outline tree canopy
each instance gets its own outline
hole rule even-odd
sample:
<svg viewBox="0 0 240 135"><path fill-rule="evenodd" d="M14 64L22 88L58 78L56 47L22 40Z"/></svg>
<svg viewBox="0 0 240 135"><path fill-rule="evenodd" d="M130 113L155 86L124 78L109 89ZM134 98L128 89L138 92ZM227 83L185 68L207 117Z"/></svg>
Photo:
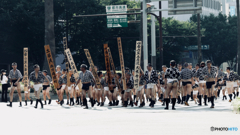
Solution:
<svg viewBox="0 0 240 135"><path fill-rule="evenodd" d="M210 47L210 49L203 52L204 57L213 61L214 64L220 66L222 62L232 62L235 57L236 57L237 53L237 17L235 16L230 16L228 17L220 13L217 17L212 14L209 16L205 16L201 17L201 27L205 29L204 36L205 36L202 40L202 44L211 46ZM197 22L197 17L192 15L191 22Z"/></svg>
<svg viewBox="0 0 240 135"><path fill-rule="evenodd" d="M112 5L127 4L129 8L140 8L140 3L138 2L127 0L54 0L54 10L56 54L63 54L63 47L62 43L63 37L68 36L68 46L72 52L75 52L73 57L77 67L83 63L88 64L88 62L83 49L89 49L93 61L100 69L105 70L103 47L103 43L108 43L113 55L113 59L116 67L120 66L116 37L134 37L132 38L122 38L123 49L125 64L128 68L134 69L135 51L136 41L140 39L141 23L129 23L127 28L107 28L106 16L102 17L92 17L74 18L73 15L102 14L106 14L105 7L107 5ZM0 3L0 39L1 51L8 51L10 55L14 55L17 57L22 57L22 53L23 47L29 47L29 62L35 64L39 64L42 68L45 54L44 49L44 1L40 0L2 0ZM210 45L210 50L202 52L204 56L212 60L217 65L224 61L231 61L236 55L236 41L237 43L236 35L237 21L236 17L227 17L221 14L217 16L205 16L201 18L202 26L201 26L205 36L202 40L202 44L206 44ZM163 28L163 36L180 36L197 35L196 16L193 16L189 22L182 22L175 20L172 18L162 18ZM170 60L174 59L179 62L181 57L182 46L185 46L197 44L197 38L173 38L165 37L163 40L163 48L164 64L168 65ZM149 62L151 58L151 40L150 23L148 23L148 32ZM156 45L159 49L159 40L158 36L159 30L159 25L156 21ZM157 48L157 67L159 70L159 51ZM134 20L134 15L129 15L127 20ZM137 15L137 20L141 20L141 15Z"/></svg>

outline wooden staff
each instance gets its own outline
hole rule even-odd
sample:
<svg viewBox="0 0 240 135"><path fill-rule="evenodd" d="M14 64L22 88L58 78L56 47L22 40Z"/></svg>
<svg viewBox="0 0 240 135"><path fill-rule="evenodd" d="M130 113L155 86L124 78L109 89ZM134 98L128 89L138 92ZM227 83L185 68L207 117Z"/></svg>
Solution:
<svg viewBox="0 0 240 135"><path fill-rule="evenodd" d="M136 41L136 49L135 53L136 51L135 60L135 67L134 82L134 88L137 89L138 89L139 85L139 78L141 70L140 64L141 60L141 54L142 42L140 41Z"/></svg>
<svg viewBox="0 0 240 135"><path fill-rule="evenodd" d="M57 89L59 85L58 82L56 75L55 67L52 56L50 46L48 45L46 45L44 46L46 55L48 62L49 67L51 74L51 75L55 89Z"/></svg>
<svg viewBox="0 0 240 135"><path fill-rule="evenodd" d="M111 91L114 89L111 87L112 81L110 69L110 65L108 53L107 48L108 48L108 44L104 44L104 49L105 61L106 69L108 77L108 82L109 90Z"/></svg>
<svg viewBox="0 0 240 135"><path fill-rule="evenodd" d="M97 72L94 67L95 67L90 54L88 49L84 49L86 56L90 65L91 68L92 66L92 72L96 82L96 85L97 89L101 89L102 88L101 85Z"/></svg>
<svg viewBox="0 0 240 135"><path fill-rule="evenodd" d="M79 78L79 75L74 61L70 50L69 48L65 50L65 53L69 62L71 68L73 72L73 74L76 80ZM81 81L78 85L80 92L82 92L82 84Z"/></svg>
<svg viewBox="0 0 240 135"><path fill-rule="evenodd" d="M127 89L126 84L125 70L124 61L122 49L121 37L118 37L117 39L118 43L119 55L121 67L122 75L123 89L124 90L126 90Z"/></svg>
<svg viewBox="0 0 240 135"><path fill-rule="evenodd" d="M63 37L63 41L64 51L65 58L65 62L67 73L67 86L70 87L71 83L70 82L69 69L69 64L66 53L65 54L65 50L69 47L67 47L67 38L65 37Z"/></svg>
<svg viewBox="0 0 240 135"><path fill-rule="evenodd" d="M122 89L121 91L121 87L117 78L117 74L115 68L115 67L111 53L109 46L107 49L109 57L109 58L111 65L112 69L114 73L117 85L120 92L121 94Z"/></svg>
<svg viewBox="0 0 240 135"><path fill-rule="evenodd" d="M24 48L23 52L24 50L23 58L24 56L23 62L24 60L24 80L23 78L24 82L24 91L28 91L28 48Z"/></svg>

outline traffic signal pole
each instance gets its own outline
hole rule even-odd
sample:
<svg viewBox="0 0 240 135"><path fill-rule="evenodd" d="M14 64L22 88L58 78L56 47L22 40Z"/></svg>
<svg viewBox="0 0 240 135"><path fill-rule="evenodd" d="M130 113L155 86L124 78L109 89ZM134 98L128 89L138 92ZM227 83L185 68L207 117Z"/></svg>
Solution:
<svg viewBox="0 0 240 135"><path fill-rule="evenodd" d="M148 44L147 39L147 5L146 0L143 0L142 7L143 7L142 14L142 18L143 18L142 22L143 36L143 65L144 67L143 66L144 71L147 71L148 57L148 47L147 42Z"/></svg>
<svg viewBox="0 0 240 135"><path fill-rule="evenodd" d="M154 70L156 70L156 33L155 20L155 16L151 15L151 62Z"/></svg>
<svg viewBox="0 0 240 135"><path fill-rule="evenodd" d="M162 28L162 13L163 12L159 11L159 16L158 20L159 22L159 46L160 50L159 48L160 54L160 70L163 64L163 43ZM161 1L159 1L159 9L161 9Z"/></svg>
<svg viewBox="0 0 240 135"><path fill-rule="evenodd" d="M239 58L240 54L240 24L239 26L240 20L239 5L239 0L236 0L237 14L237 47L238 45L237 54L237 71L239 75L240 73L240 66L238 65L240 62L240 56Z"/></svg>

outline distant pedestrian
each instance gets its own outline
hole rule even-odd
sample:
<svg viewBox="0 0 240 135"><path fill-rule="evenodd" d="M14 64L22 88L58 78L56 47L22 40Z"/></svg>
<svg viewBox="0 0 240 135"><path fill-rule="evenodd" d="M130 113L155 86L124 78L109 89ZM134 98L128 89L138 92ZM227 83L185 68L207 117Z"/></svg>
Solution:
<svg viewBox="0 0 240 135"><path fill-rule="evenodd" d="M8 83L7 85L8 79L6 75L6 70L2 69L1 72L1 79L0 77L1 81L0 79L2 86L2 102L7 102L7 97Z"/></svg>

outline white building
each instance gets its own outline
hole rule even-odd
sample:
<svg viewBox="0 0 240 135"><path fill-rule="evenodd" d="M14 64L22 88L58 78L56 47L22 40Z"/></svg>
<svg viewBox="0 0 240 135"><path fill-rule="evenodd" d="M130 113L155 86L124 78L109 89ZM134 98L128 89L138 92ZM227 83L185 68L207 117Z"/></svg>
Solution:
<svg viewBox="0 0 240 135"><path fill-rule="evenodd" d="M236 15L236 0L202 0L202 11L201 15L206 16L207 16L213 13L216 17L220 12L228 16L230 15L232 16ZM186 62L191 63L194 65L198 62L198 54L196 50L186 50L182 52L182 62ZM173 15L168 15L168 11L162 11L162 17L166 18L171 17L172 17L177 20L182 21L188 21L192 15L192 14ZM167 9L169 8L168 3L168 1L167 0L161 2L161 9ZM155 4L156 9L159 9L159 2L151 2ZM226 66L227 64L225 63L220 66L224 69L225 72ZM159 15L159 12L155 12L156 15ZM204 56L202 59L205 61ZM138 0L135 0L135 1L139 1ZM143 0L139 0L140 1L142 1ZM209 45L210 47L212 46L210 45ZM184 0L186 1L188 0Z"/></svg>
<svg viewBox="0 0 240 135"><path fill-rule="evenodd" d="M201 15L208 15L212 14L217 15L222 11L221 6L222 0L203 0L203 4L202 11ZM168 15L168 11L163 11L162 13L162 17L166 18L171 17L172 17L177 20L182 21L188 21L192 15L192 14L176 15ZM168 9L168 1L163 1L161 2L162 4L161 8L164 9ZM156 8L159 9L159 2L152 2L154 3ZM158 12L155 13L158 15Z"/></svg>
<svg viewBox="0 0 240 135"><path fill-rule="evenodd" d="M222 6L223 8L224 9L225 6L225 9L226 10L222 10L224 11L222 12L228 16L231 15L229 16L233 16L237 15L236 6L236 0L221 0L223 1L222 4L223 2ZM225 2L225 5L224 4Z"/></svg>
<svg viewBox="0 0 240 135"><path fill-rule="evenodd" d="M218 13L222 12L224 14L228 16L230 15L232 16L236 15L236 0L203 0L203 4L202 13L201 15L209 15L211 14L218 15ZM181 21L185 21L189 20L192 15L191 14L179 15L168 15L168 11L163 11L162 14L162 16L166 18L171 17L172 17L177 20ZM168 0L160 2L162 3L162 9L167 9L168 7ZM158 10L159 8L159 2L152 2L155 6ZM131 0L134 1L143 1L141 0ZM154 13L158 15L158 12Z"/></svg>

